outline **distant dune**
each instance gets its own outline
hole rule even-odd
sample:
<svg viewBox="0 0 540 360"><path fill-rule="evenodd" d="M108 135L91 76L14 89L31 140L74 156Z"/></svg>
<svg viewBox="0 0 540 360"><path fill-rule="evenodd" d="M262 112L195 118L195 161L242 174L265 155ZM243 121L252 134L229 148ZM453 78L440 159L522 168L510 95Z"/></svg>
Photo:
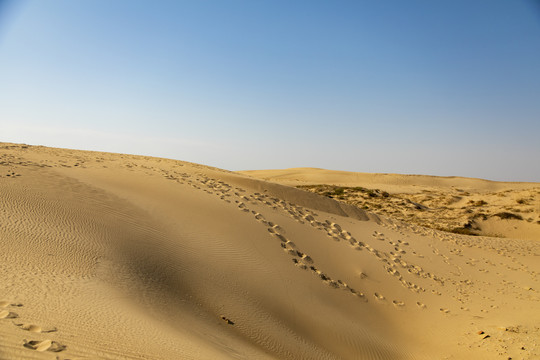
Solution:
<svg viewBox="0 0 540 360"><path fill-rule="evenodd" d="M540 359L540 242L536 239L474 237L439 231L368 211L336 199L275 183L277 175L287 185L332 184L342 186L363 186L403 194L401 186L431 187L435 190L456 187L468 192L533 191L538 184L498 183L472 179L372 175L371 183L360 183L355 174L334 184L325 170L289 170L289 174L260 176L274 182L179 160L0 143L0 359L509 359Z"/></svg>
<svg viewBox="0 0 540 360"><path fill-rule="evenodd" d="M363 186L381 189L390 192L418 192L417 187L423 189L436 188L459 188L476 192L488 192L508 190L519 190L535 188L540 188L540 183L516 182L500 182L481 179L452 176L444 177L440 176L367 173L329 170L317 168L292 168L288 169L266 170L253 170L239 171L239 173L271 181L294 186L301 185L331 184L341 186Z"/></svg>
<svg viewBox="0 0 540 360"><path fill-rule="evenodd" d="M341 201L395 219L422 226L456 233L525 239L540 240L540 183L510 182L499 182L480 179L457 177L442 177L419 175L381 174L359 173L311 168L296 168L294 169L244 171L239 173L270 181L293 186Z"/></svg>

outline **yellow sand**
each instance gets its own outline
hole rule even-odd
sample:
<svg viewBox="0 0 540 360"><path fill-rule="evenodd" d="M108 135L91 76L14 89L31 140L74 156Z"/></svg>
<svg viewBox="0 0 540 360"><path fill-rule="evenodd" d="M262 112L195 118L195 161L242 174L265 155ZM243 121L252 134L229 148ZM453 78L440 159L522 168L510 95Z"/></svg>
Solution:
<svg viewBox="0 0 540 360"><path fill-rule="evenodd" d="M439 232L381 217L319 195L217 169L180 161L139 156L0 144L0 359L234 359L481 359L536 358L540 357L540 245L538 241L464 236Z"/></svg>
<svg viewBox="0 0 540 360"><path fill-rule="evenodd" d="M499 182L473 178L412 175L360 173L309 168L295 168L279 170L261 170L243 171L239 173L261 179L294 186L323 195L331 196L339 201L354 205L394 219L426 227L453 232L489 236L536 240L540 240L540 183L510 182ZM331 193L337 186L345 187L339 196Z"/></svg>

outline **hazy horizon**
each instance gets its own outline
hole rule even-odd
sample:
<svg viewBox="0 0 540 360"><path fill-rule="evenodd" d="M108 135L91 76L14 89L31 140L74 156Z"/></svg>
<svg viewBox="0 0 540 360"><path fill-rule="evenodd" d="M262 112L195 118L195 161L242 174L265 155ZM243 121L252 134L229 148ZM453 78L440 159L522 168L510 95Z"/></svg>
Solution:
<svg viewBox="0 0 540 360"><path fill-rule="evenodd" d="M540 154L540 12L534 1L365 2L347 1L336 3L320 1L274 2L102 1L0 1L0 141L167 157L234 170L312 167L346 171L474 177L494 180L540 182L540 168L536 159Z"/></svg>

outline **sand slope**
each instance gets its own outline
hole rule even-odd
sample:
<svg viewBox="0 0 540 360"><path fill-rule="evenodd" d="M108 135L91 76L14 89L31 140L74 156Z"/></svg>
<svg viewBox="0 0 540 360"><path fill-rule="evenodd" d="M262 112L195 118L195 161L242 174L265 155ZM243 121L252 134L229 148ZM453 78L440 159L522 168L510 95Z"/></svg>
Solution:
<svg viewBox="0 0 540 360"><path fill-rule="evenodd" d="M455 233L536 240L540 240L540 183L506 182L498 182L472 178L413 175L359 173L308 168L246 171L240 173L254 177L293 186L328 197L386 216L412 224Z"/></svg>
<svg viewBox="0 0 540 360"><path fill-rule="evenodd" d="M463 236L443 233L384 218L315 194L192 163L149 157L2 144L0 148L0 359L237 359L498 359L539 357L540 281L540 245L537 241Z"/></svg>

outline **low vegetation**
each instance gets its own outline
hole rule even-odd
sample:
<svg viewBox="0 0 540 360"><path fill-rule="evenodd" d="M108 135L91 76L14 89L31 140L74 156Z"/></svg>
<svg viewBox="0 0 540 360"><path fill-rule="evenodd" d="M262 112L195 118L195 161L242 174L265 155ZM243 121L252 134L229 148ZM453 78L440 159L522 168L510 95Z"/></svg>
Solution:
<svg viewBox="0 0 540 360"><path fill-rule="evenodd" d="M535 200L525 193L526 197L520 197L510 206L500 199L511 195L512 191L506 190L502 192L483 194L474 193L460 189L438 190L424 190L414 193L391 193L378 189L371 189L363 187L351 187L321 184L317 185L299 185L298 188L341 201L375 213L422 226L453 233L468 235L490 235L482 232L481 226L482 222L495 218L505 220L523 220L522 216L517 213L538 213L533 204ZM540 225L540 219L536 222ZM529 222L534 221L531 217Z"/></svg>
<svg viewBox="0 0 540 360"><path fill-rule="evenodd" d="M510 219L523 220L523 218L521 215L515 214L508 212L502 212L492 215L498 217L501 219Z"/></svg>

